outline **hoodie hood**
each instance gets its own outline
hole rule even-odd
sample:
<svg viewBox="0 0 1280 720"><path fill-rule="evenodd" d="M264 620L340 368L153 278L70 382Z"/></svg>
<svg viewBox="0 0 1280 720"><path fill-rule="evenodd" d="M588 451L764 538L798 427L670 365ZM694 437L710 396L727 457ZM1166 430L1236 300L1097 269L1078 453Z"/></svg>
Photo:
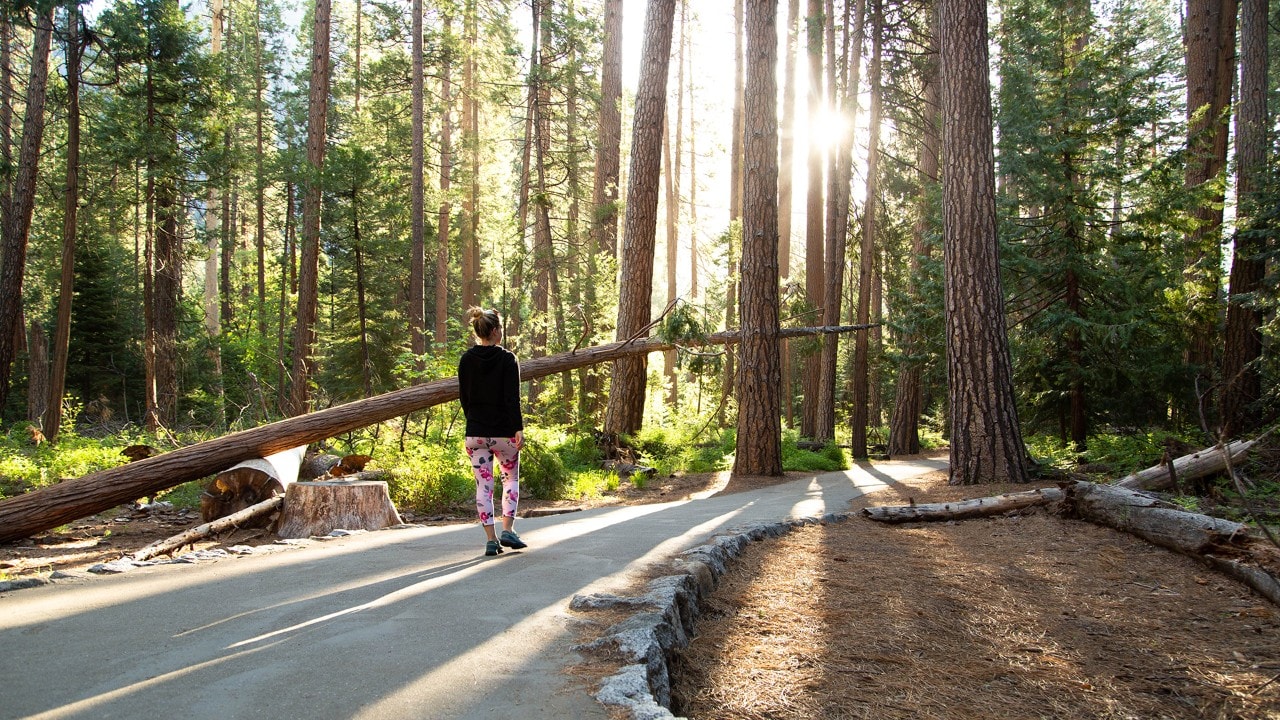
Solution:
<svg viewBox="0 0 1280 720"><path fill-rule="evenodd" d="M501 362L505 356L510 355L509 351L499 345L476 345L469 349L466 353L485 367Z"/></svg>

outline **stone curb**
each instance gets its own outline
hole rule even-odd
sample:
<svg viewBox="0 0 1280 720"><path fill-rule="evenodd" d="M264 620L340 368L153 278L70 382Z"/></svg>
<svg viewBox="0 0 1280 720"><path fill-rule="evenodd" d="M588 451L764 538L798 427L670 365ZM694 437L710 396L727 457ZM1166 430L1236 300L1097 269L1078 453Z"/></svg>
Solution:
<svg viewBox="0 0 1280 720"><path fill-rule="evenodd" d="M737 558L751 542L784 536L797 527L842 522L856 515L852 513L828 513L820 517L806 517L774 523L756 523L728 530L726 534L713 537L710 543L686 550L671 562L677 573L653 579L643 595L630 597L607 594L575 595L569 604L572 610L620 609L633 611L631 616L609 628L603 637L576 647L580 651L608 649L621 652L628 664L604 680L595 697L602 704L620 708L632 720L676 720L669 708L671 701L670 663L676 652L689 644L700 609L699 604L714 588L732 560Z"/></svg>

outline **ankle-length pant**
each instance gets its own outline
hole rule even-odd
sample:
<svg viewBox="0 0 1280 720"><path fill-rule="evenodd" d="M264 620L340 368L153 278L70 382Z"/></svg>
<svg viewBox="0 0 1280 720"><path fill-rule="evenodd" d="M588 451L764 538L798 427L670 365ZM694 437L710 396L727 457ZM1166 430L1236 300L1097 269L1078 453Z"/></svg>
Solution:
<svg viewBox="0 0 1280 720"><path fill-rule="evenodd" d="M465 448L470 459L477 482L476 505L481 524L492 525L495 520L494 512L495 468L501 480L503 489L501 503L503 516L514 517L517 511L519 496L519 451L515 445L514 438L500 438L467 436L465 440Z"/></svg>

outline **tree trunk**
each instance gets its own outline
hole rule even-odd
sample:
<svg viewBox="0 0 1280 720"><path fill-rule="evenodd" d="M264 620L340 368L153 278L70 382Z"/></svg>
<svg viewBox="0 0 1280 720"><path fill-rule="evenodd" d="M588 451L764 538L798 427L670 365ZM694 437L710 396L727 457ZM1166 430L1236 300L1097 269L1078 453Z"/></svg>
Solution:
<svg viewBox="0 0 1280 720"><path fill-rule="evenodd" d="M1230 438L1256 428L1262 418L1255 405L1262 395L1261 377L1256 362L1261 355L1263 313L1250 295L1261 288L1266 269L1266 241L1252 227L1263 210L1261 192L1267 166L1267 142L1268 0L1242 0L1240 28L1241 46L1239 99L1236 112L1237 225L1243 230L1236 233L1230 278L1230 302L1227 309L1226 336L1221 375L1224 383L1222 406L1222 437Z"/></svg>
<svg viewBox="0 0 1280 720"><path fill-rule="evenodd" d="M1215 349L1219 344L1216 328L1220 321L1219 288L1221 281L1221 231L1224 195L1221 189L1205 190L1206 184L1217 177L1226 166L1230 103L1234 77L1237 0L1188 0L1185 28L1187 83L1188 151L1185 179L1188 190L1205 192L1195 212L1196 225L1189 235L1186 277L1192 292L1189 321L1191 333L1188 361L1201 375L1203 387L1208 387L1208 373L1213 366Z"/></svg>
<svg viewBox="0 0 1280 720"><path fill-rule="evenodd" d="M411 212L410 223L411 241L408 284L408 321L410 337L410 351L415 356L414 367L420 373L425 370L426 336L424 313L425 309L425 194L424 101L423 8L422 0L412 0L412 38L411 123L412 127L411 150Z"/></svg>
<svg viewBox="0 0 1280 720"><path fill-rule="evenodd" d="M47 336L41 323L33 318L28 325L27 342L28 364L28 396L27 419L37 427L45 427L54 413L49 410L49 402L51 395L50 368ZM53 442L55 438L44 430L45 440ZM61 419L61 404L59 396L57 417Z"/></svg>
<svg viewBox="0 0 1280 720"><path fill-rule="evenodd" d="M175 177L160 177L155 184L155 227L153 297L154 366L155 408L154 422L163 427L172 427L176 422L179 390L177 373L178 363L178 318L182 273L182 244L179 232L179 200ZM171 152L177 152L177 136L166 137ZM157 166L152 172L161 173Z"/></svg>
<svg viewBox="0 0 1280 720"><path fill-rule="evenodd" d="M32 491L0 502L0 542L21 538L215 472L232 463L276 453L398 417L458 398L457 378L446 378L253 428ZM665 350L672 345L653 339L608 344L521 362L521 379L528 380L633 355ZM802 337L816 334L857 330L856 326L840 326L832 328L791 328L779 330L779 337ZM710 335L706 345L738 343L740 338L736 331Z"/></svg>
<svg viewBox="0 0 1280 720"><path fill-rule="evenodd" d="M452 59L452 16L446 13L442 19L441 96L441 109L440 186L441 197L437 227L438 241L435 284L435 318L434 341L441 344L447 343L449 254L451 206L450 197L452 165L452 125L451 118L452 96L451 71Z"/></svg>
<svg viewBox="0 0 1280 720"><path fill-rule="evenodd" d="M49 442L55 442L61 425L62 417L62 398L64 393L71 326L72 307L74 298L75 252L79 190L80 113L79 100L81 42L79 34L80 14L77 6L69 12L66 46L67 90L67 162L64 195L63 240L58 304L51 358L52 362L48 369L46 396L40 399L44 435ZM36 365L36 356L31 353L31 366ZM37 377L33 367L32 378Z"/></svg>
<svg viewBox="0 0 1280 720"><path fill-rule="evenodd" d="M355 481L337 480L333 481L292 483L286 490L276 534L283 538L302 538L327 535L336 529L355 530L376 530L402 523L389 495L387 482L377 481Z"/></svg>
<svg viewBox="0 0 1280 720"><path fill-rule="evenodd" d="M314 27L311 67L307 137L307 176L303 207L303 226L297 307L297 320L293 349L290 413L297 415L307 412L310 406L309 384L312 372L318 305L319 240L322 187L321 179L326 145L326 128L329 88L330 64L329 52L331 0L315 0Z"/></svg>
<svg viewBox="0 0 1280 720"><path fill-rule="evenodd" d="M255 0L254 15L255 68L254 72L255 94L254 112L255 118L255 213L256 225L255 240L258 295L257 319L259 336L265 339L267 335L266 242L266 182L264 162L266 152L265 125L265 69L262 56L261 0Z"/></svg>
<svg viewBox="0 0 1280 720"><path fill-rule="evenodd" d="M14 94L12 64L13 25L9 5L0 7L0 167L12 168L12 142L13 98ZM12 220L13 203L13 178L10 172L0 174L0 238L6 237Z"/></svg>
<svg viewBox="0 0 1280 720"><path fill-rule="evenodd" d="M465 145L469 156L467 166L469 177L468 189L464 199L463 216L461 223L462 239L461 247L462 257L461 298L463 309L476 305L479 292L478 270L480 257L478 242L480 163L479 93L476 76L476 55L478 51L478 20L475 0L467 0L464 22L464 32L466 36L466 56L463 68L463 79L464 91L462 129Z"/></svg>
<svg viewBox="0 0 1280 720"><path fill-rule="evenodd" d="M780 127L779 192L778 205L778 264L780 277L784 280L789 277L791 248L791 219L794 194L794 151L796 106L795 101L796 92L795 69L797 58L797 27L799 20L799 0L788 0L787 33L784 63L782 107L782 121ZM789 396L782 400L789 404Z"/></svg>
<svg viewBox="0 0 1280 720"><path fill-rule="evenodd" d="M548 327L553 324L550 314L551 281L554 251L550 215L551 205L546 176L546 167L550 159L551 133L551 65L553 56L551 4L550 0L536 0L533 4L534 18L534 39L533 54L538 59L531 74L533 84L531 88L534 133L533 144L535 152L533 160L536 191L534 207L533 261L534 285L532 296L534 318L531 357L546 355L548 346ZM528 403L535 404L541 391L541 383L534 382L529 384Z"/></svg>
<svg viewBox="0 0 1280 720"><path fill-rule="evenodd" d="M920 299L919 280L922 260L932 257L932 247L927 241L930 219L936 216L929 200L930 190L938 181L938 164L939 140L937 123L939 103L936 8L931 17L933 40L923 79L923 134L917 163L919 188L912 234L912 250L909 260L908 298ZM899 342L904 351L899 366L894 408L890 423L888 454L892 457L920 453L919 421L923 411L922 383L924 338L913 328L907 328Z"/></svg>
<svg viewBox="0 0 1280 720"><path fill-rule="evenodd" d="M725 313L725 327L729 328L738 325L736 314L738 307L737 295L739 276L737 249L732 231L735 221L741 220L743 182L742 159L743 144L744 68L744 6L745 0L734 0L735 74L734 106L732 123L730 195L729 209L730 231L728 235ZM726 425L724 414L728 401L736 382L735 354L731 352L726 354L717 422L722 427Z"/></svg>
<svg viewBox="0 0 1280 720"><path fill-rule="evenodd" d="M646 20L640 79L636 94L633 124L632 152L625 218L617 334L618 340L625 340L642 331L650 322L657 207L667 83L675 0L650 0ZM640 429L643 419L647 362L643 355L619 360L615 366L604 430L610 434L633 433Z"/></svg>
<svg viewBox="0 0 1280 720"><path fill-rule="evenodd" d="M40 152L44 127L44 109L47 87L49 57L52 37L53 9L51 4L48 11L37 16L34 31L29 80L27 86L24 128L13 192L13 207L7 223L1 229L4 233L0 263L0 409L6 405L10 386L12 366L17 354L17 339L22 331L18 321L22 313L22 291L29 235L35 203Z"/></svg>
<svg viewBox="0 0 1280 720"><path fill-rule="evenodd" d="M822 147L811 136L808 149L808 183L806 201L805 297L811 308L820 309L824 300L825 286L823 191L822 185L824 160ZM808 0L807 13L807 53L809 64L808 107L810 123L823 111L822 87L823 47L823 0ZM821 365L821 353L807 355L804 362L801 434L806 437L816 438L820 405Z"/></svg>
<svg viewBox="0 0 1280 720"><path fill-rule="evenodd" d="M664 140L666 235L666 304L671 307L678 297L677 276L679 225L679 215L681 202L680 183L683 136L684 60L688 33L686 22L686 0L680 0L680 33L675 90L676 112L672 122L668 122ZM675 412L679 400L677 364L677 352L672 350L664 353L664 372L668 385L667 403L669 411Z"/></svg>
<svg viewBox="0 0 1280 720"><path fill-rule="evenodd" d="M863 212L863 228L860 251L857 315L859 323L868 322L871 315L875 252L878 235L878 200L880 127L883 101L881 95L881 68L883 20L880 0L872 0L873 23L872 28L873 52L868 72L871 95L866 196ZM869 457L867 433L870 420L869 357L870 333L862 332L855 336L855 355L853 373L853 409L851 425L852 437L852 456L859 459Z"/></svg>
<svg viewBox="0 0 1280 720"><path fill-rule="evenodd" d="M1042 488L1033 490L951 502L900 506L878 506L863 508L862 515L873 520L893 524L912 522L949 521L995 516L1047 505L1062 500L1065 494L1058 488Z"/></svg>
<svg viewBox="0 0 1280 720"><path fill-rule="evenodd" d="M1027 482L1026 452L1018 423L999 275L989 74L986 4L983 0L940 0L942 86L945 150L943 174L944 269L951 437L950 483L957 484L988 482Z"/></svg>
<svg viewBox="0 0 1280 720"><path fill-rule="evenodd" d="M207 194L203 302L205 317L205 331L208 338L208 348L206 352L213 374L211 385L214 389L219 411L223 410L222 399L222 367L220 347L221 324L219 300L219 263L221 252L220 231L223 218L219 189L219 185L226 175L209 177ZM222 51L223 22L225 18L223 0L211 0L210 49L213 57L218 58ZM225 416L218 423L219 428L225 425Z"/></svg>
<svg viewBox="0 0 1280 720"><path fill-rule="evenodd" d="M1229 453L1233 464L1239 461L1255 445L1256 441L1237 440L1225 448L1214 447L1177 458L1170 463L1163 462L1156 466L1129 475L1116 482L1118 486L1138 490L1162 490L1172 488L1179 483L1191 481L1226 470L1228 465L1225 455Z"/></svg>
<svg viewBox="0 0 1280 720"><path fill-rule="evenodd" d="M740 307L742 326L741 362L736 385L739 402L737 429L738 443L733 472L738 475L782 475L781 432L778 414L780 385L778 255L778 169L777 164L778 140L776 60L777 56L776 0L748 0L746 18L748 53L744 117L744 169L742 280Z"/></svg>

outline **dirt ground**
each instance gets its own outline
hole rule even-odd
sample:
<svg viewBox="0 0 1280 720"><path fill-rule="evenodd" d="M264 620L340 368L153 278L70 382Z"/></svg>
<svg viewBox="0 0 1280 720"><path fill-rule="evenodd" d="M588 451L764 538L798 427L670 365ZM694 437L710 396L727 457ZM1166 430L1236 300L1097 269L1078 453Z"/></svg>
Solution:
<svg viewBox="0 0 1280 720"><path fill-rule="evenodd" d="M1112 530L1038 513L1012 517L951 523L890 526L863 519L801 529L784 538L753 544L703 606L695 641L678 659L673 676L676 712L695 719L955 718L1203 718L1280 719L1280 610L1229 579L1190 560ZM199 523L197 513L155 508L145 511L124 507L24 541L0 545L0 580L70 570L113 559ZM617 494L584 503L522 501L522 513L600 505L652 503L747 489L807 475L793 472L785 478L729 478L724 473L651 479L642 490L625 485ZM1028 486L950 487L944 473L934 473L863 498L858 506L934 502L1025 490ZM262 529L246 529L194 546L203 549L274 542L274 537ZM471 523L467 516L405 516L406 522Z"/></svg>
<svg viewBox="0 0 1280 720"><path fill-rule="evenodd" d="M754 544L732 568L703 609L695 640L673 669L675 712L697 720L813 718L982 718L1023 719L1280 718L1280 609L1233 581L1193 561L1112 530L1039 512L1021 516L932 524L888 525L861 518L833 525L804 527L784 538ZM941 471L863 498L856 506L938 502L1030 489L1026 486L950 487Z"/></svg>

